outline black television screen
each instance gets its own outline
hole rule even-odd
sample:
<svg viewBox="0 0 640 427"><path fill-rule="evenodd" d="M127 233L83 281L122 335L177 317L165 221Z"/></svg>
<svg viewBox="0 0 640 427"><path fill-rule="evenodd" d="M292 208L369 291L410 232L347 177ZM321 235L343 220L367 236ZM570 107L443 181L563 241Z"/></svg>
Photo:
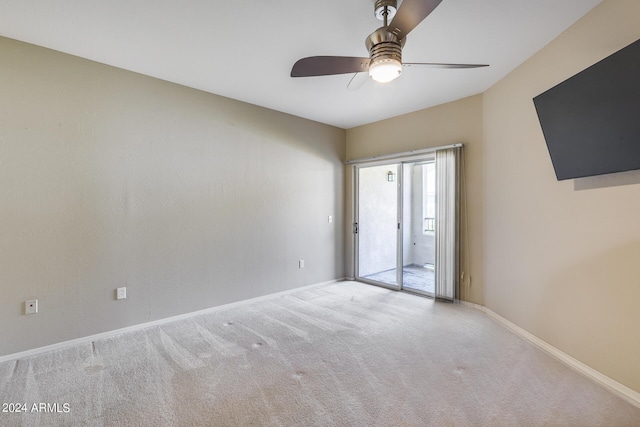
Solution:
<svg viewBox="0 0 640 427"><path fill-rule="evenodd" d="M640 39L608 57L543 93L533 99L557 179L562 180L640 169Z"/></svg>

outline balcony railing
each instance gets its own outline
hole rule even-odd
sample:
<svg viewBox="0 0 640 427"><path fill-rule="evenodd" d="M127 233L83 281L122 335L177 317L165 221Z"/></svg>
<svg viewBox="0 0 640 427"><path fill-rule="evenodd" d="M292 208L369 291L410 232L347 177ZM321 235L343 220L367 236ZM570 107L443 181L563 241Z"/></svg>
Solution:
<svg viewBox="0 0 640 427"><path fill-rule="evenodd" d="M435 230L435 218L424 218L424 232L434 232Z"/></svg>

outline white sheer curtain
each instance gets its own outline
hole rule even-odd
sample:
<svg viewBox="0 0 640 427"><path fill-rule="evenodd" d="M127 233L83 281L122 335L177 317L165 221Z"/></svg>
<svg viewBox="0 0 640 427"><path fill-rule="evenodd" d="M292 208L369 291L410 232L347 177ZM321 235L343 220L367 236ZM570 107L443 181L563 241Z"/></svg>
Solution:
<svg viewBox="0 0 640 427"><path fill-rule="evenodd" d="M435 299L453 300L458 298L459 256L459 188L460 181L459 176L461 148L451 148L436 151L436 218L435 241L436 249L435 278Z"/></svg>

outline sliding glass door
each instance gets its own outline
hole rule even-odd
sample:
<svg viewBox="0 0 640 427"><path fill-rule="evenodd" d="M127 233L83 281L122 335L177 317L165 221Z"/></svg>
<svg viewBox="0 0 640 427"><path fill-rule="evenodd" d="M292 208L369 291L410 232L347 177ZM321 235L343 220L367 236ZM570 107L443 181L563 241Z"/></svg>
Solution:
<svg viewBox="0 0 640 427"><path fill-rule="evenodd" d="M392 160L354 164L355 190L355 219L354 223L355 243L355 276L360 281L434 297L438 299L453 301L459 294L460 264L459 260L461 161L462 149L460 145L439 148L428 153Z"/></svg>
<svg viewBox="0 0 640 427"><path fill-rule="evenodd" d="M403 163L402 198L403 223L402 244L402 288L409 291L433 296L435 287L435 162L430 159L425 161L408 163Z"/></svg>
<svg viewBox="0 0 640 427"><path fill-rule="evenodd" d="M435 242L434 231L435 187L432 182L435 178L434 160L428 159L415 162L356 167L356 222L354 226L356 233L356 275L359 280L395 289L401 289L427 295L433 295L435 271Z"/></svg>
<svg viewBox="0 0 640 427"><path fill-rule="evenodd" d="M357 263L356 268L358 279L394 288L400 288L401 282L397 267L398 263L399 191L399 163L379 166L358 167L356 176L357 186L357 202L355 230L357 238Z"/></svg>

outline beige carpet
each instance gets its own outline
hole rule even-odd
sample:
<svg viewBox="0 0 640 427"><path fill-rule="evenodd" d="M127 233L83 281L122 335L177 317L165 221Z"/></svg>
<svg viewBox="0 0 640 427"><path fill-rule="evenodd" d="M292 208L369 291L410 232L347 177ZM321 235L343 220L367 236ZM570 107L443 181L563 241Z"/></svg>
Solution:
<svg viewBox="0 0 640 427"><path fill-rule="evenodd" d="M0 426L254 426L640 426L640 410L530 345L477 310L352 282L343 282L260 301L45 354L0 364L0 401L27 404L26 413L0 413ZM33 403L49 403L51 411L31 412Z"/></svg>

